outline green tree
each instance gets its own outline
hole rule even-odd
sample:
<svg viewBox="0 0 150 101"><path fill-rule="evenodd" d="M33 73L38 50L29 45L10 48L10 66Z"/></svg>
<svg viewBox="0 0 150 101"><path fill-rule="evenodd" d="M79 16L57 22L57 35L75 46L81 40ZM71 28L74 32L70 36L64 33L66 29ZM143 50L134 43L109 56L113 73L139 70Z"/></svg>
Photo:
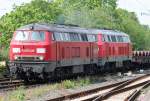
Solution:
<svg viewBox="0 0 150 101"><path fill-rule="evenodd" d="M11 36L12 38L12 33L19 27L26 24L37 22L45 22L52 23L56 21L59 14L61 14L62 10L59 8L57 4L53 2L49 3L45 1L41 0L34 0L30 3L24 4L23 5L14 7L14 10L8 14L4 15L0 20L0 32L4 33L3 34L3 37L0 38L0 43L2 43L4 45L8 45L10 41Z"/></svg>
<svg viewBox="0 0 150 101"><path fill-rule="evenodd" d="M134 49L140 50L141 49L150 49L150 45L148 44L150 35L150 31L149 27L141 25L138 20L136 15L132 12L129 12L125 10L117 8L116 0L54 0L50 2L46 2L45 0L34 0L30 3L24 4L23 5L14 7L14 10L8 14L7 14L0 18L0 30L3 34L3 35L0 39L0 44L7 45L7 47L9 43L12 36L12 33L19 27L30 23L39 22L57 23L61 24L65 23L66 24L73 24L78 25L82 27L93 28L105 28L119 30L129 34L133 43Z"/></svg>
<svg viewBox="0 0 150 101"><path fill-rule="evenodd" d="M62 1L58 3L60 4L62 8L64 13L63 17L64 19L64 23L78 25L82 27L95 28L105 28L119 30L124 32L130 35L131 39L133 43L134 49L140 50L141 49L146 49L146 44L148 40L147 38L144 38L149 35L145 33L148 33L149 28L146 29L145 26L141 25L139 22L135 13L126 11L126 10L121 9L117 9L116 4L116 0L67 0L63 1L63 0Z"/></svg>

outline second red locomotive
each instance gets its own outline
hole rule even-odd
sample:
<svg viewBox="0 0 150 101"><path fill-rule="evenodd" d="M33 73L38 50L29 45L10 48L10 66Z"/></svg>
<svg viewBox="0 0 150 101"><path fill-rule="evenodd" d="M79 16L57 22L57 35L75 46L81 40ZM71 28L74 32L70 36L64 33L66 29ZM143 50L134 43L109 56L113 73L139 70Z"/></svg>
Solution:
<svg viewBox="0 0 150 101"><path fill-rule="evenodd" d="M70 75L75 74L82 74L80 73L87 74L85 73L91 74L99 71L108 70L112 70L115 68L120 68L124 65L128 66L131 61L132 52L132 48L130 40L128 35L124 33L119 31L109 30L93 29L89 29L77 27L61 25L51 25L47 24L35 23L36 24L31 24L24 26L20 28L15 31L10 45L10 54L9 69L12 74L17 74L21 78L26 80L30 80L40 78L44 79L49 78L56 76L58 77Z"/></svg>

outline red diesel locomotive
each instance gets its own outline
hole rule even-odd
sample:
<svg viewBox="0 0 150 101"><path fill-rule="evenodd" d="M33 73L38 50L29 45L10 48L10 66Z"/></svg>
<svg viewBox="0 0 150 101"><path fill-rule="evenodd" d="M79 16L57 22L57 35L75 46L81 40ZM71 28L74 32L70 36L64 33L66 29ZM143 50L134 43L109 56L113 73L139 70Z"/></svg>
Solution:
<svg viewBox="0 0 150 101"><path fill-rule="evenodd" d="M122 68L123 64L127 66L131 61L132 51L131 43L128 35L122 32L111 30L89 29L72 26L58 25L51 25L47 24L35 23L36 24L31 24L24 26L20 28L15 31L12 39L10 45L10 55L9 68L11 74L15 74L19 77L26 80L30 80L40 78L44 79L48 78L66 76L74 74L86 74L86 73L90 74L101 71L106 70L111 70L115 68Z"/></svg>

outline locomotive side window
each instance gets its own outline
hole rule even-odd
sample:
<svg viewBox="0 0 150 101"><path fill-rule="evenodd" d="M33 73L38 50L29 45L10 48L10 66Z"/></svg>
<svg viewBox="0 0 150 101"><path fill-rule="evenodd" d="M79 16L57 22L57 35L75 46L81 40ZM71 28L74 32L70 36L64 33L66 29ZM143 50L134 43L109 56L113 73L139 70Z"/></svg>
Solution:
<svg viewBox="0 0 150 101"><path fill-rule="evenodd" d="M75 41L80 41L79 35L76 33L75 32L74 37Z"/></svg>
<svg viewBox="0 0 150 101"><path fill-rule="evenodd" d="M127 37L128 42L130 43L131 42L129 37Z"/></svg>
<svg viewBox="0 0 150 101"><path fill-rule="evenodd" d="M108 42L108 38L107 35L102 35L102 41L104 42Z"/></svg>
<svg viewBox="0 0 150 101"><path fill-rule="evenodd" d="M80 41L80 39L77 33L71 33L69 34L70 36L70 40L73 41Z"/></svg>
<svg viewBox="0 0 150 101"><path fill-rule="evenodd" d="M125 36L123 38L124 43L125 42L130 42L129 37Z"/></svg>
<svg viewBox="0 0 150 101"><path fill-rule="evenodd" d="M54 31L53 37L54 35L54 40L59 41L63 40L62 39L61 33L55 32Z"/></svg>
<svg viewBox="0 0 150 101"><path fill-rule="evenodd" d="M91 42L96 42L96 36L94 35L87 35L88 37L88 41Z"/></svg>
<svg viewBox="0 0 150 101"><path fill-rule="evenodd" d="M71 42L72 41L74 41L74 37L73 34L69 34Z"/></svg>
<svg viewBox="0 0 150 101"><path fill-rule="evenodd" d="M52 40L56 40L54 38L54 34L52 32Z"/></svg>
<svg viewBox="0 0 150 101"><path fill-rule="evenodd" d="M80 34L81 36L81 40L84 41L88 41L87 36L86 34Z"/></svg>
<svg viewBox="0 0 150 101"><path fill-rule="evenodd" d="M62 33L63 41L69 41L70 39L69 38L69 34L67 33Z"/></svg>
<svg viewBox="0 0 150 101"><path fill-rule="evenodd" d="M123 42L126 42L126 37L123 37Z"/></svg>
<svg viewBox="0 0 150 101"><path fill-rule="evenodd" d="M44 41L45 39L45 33L44 32L40 32L34 31L32 32L31 33L31 40L36 41Z"/></svg>
<svg viewBox="0 0 150 101"><path fill-rule="evenodd" d="M119 42L121 42L120 37L121 36L117 36L118 43Z"/></svg>
<svg viewBox="0 0 150 101"><path fill-rule="evenodd" d="M107 41L108 43L108 39L107 35L104 35L106 43Z"/></svg>
<svg viewBox="0 0 150 101"><path fill-rule="evenodd" d="M115 35L111 36L112 42L116 42L117 41L115 36L113 36Z"/></svg>
<svg viewBox="0 0 150 101"><path fill-rule="evenodd" d="M72 41L74 41L74 37L73 34L69 34L71 42Z"/></svg>
<svg viewBox="0 0 150 101"><path fill-rule="evenodd" d="M54 32L52 36L53 40L60 41L86 41L93 42L97 42L98 38L97 40L97 35L92 34L94 35L90 34L92 35L83 34L73 33L64 33Z"/></svg>
<svg viewBox="0 0 150 101"><path fill-rule="evenodd" d="M119 42L123 42L123 37L121 36L117 36L118 43Z"/></svg>
<svg viewBox="0 0 150 101"><path fill-rule="evenodd" d="M95 36L95 40L97 43L98 39L98 36L97 35L93 35Z"/></svg>
<svg viewBox="0 0 150 101"><path fill-rule="evenodd" d="M102 35L102 41L105 42L106 40L105 39L105 35Z"/></svg>
<svg viewBox="0 0 150 101"><path fill-rule="evenodd" d="M23 41L28 40L29 36L29 32L25 31L17 31L16 34L15 38L13 39L19 41Z"/></svg>
<svg viewBox="0 0 150 101"><path fill-rule="evenodd" d="M111 42L111 39L109 35L107 35L108 41Z"/></svg>

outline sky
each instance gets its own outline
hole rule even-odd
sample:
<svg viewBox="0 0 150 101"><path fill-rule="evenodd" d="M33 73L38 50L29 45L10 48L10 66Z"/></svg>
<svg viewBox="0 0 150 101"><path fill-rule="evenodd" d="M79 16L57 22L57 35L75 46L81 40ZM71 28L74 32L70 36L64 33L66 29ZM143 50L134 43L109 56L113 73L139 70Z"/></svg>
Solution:
<svg viewBox="0 0 150 101"><path fill-rule="evenodd" d="M118 7L121 8L125 9L131 12L135 12L136 13L139 20L141 24L149 25L150 27L150 0L118 0ZM12 9L14 4L17 5L21 5L23 3L27 3L31 1L32 0L0 0L0 16L4 15L5 13L9 13Z"/></svg>
<svg viewBox="0 0 150 101"><path fill-rule="evenodd" d="M125 9L131 12L135 12L136 13L139 20L141 24L145 24L150 26L150 0L118 0L118 7L121 8Z"/></svg>
<svg viewBox="0 0 150 101"><path fill-rule="evenodd" d="M14 4L19 6L20 5L23 3L27 3L31 1L32 0L0 0L0 16L4 15L5 13L10 12L13 8L13 6Z"/></svg>

